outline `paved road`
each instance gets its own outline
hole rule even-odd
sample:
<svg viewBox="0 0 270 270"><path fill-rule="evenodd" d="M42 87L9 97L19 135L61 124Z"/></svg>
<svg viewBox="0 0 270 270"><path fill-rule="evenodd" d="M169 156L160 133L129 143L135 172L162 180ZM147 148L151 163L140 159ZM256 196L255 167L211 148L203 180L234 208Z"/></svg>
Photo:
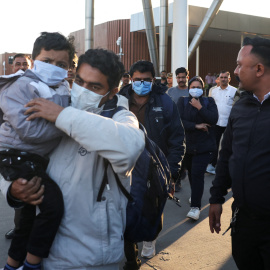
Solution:
<svg viewBox="0 0 270 270"><path fill-rule="evenodd" d="M142 259L142 265L141 270L167 270L171 269L176 270L195 270L199 269L216 270L236 270L237 268L231 256L230 236L228 232L225 236L210 233L208 223L208 216L209 206L208 202L209 194L209 190L213 176L205 174L205 190L202 202L201 218L197 221L192 221L185 216L189 210L189 205L188 200L190 196L190 189L187 178L183 181L181 191L175 195L181 199L181 208L169 200L166 206L164 220L164 227L158 238L156 246L157 252L156 256L149 260ZM13 219L14 211L7 206L1 193L0 201L0 268L5 262L10 241L5 239L4 235L6 231L13 227ZM230 206L232 202L231 193L229 193L223 210L222 221L222 232L228 227L231 213ZM120 268L122 270L123 261ZM138 246L141 248L141 244Z"/></svg>

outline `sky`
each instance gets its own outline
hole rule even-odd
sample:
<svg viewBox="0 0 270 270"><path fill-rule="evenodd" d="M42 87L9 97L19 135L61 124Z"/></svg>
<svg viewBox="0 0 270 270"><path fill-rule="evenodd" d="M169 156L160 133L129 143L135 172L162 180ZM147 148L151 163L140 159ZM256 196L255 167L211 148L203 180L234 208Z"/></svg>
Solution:
<svg viewBox="0 0 270 270"><path fill-rule="evenodd" d="M67 36L72 32L79 30L84 28L85 4L85 0L5 0L0 0L0 54L6 52L12 53L13 52L31 53L33 44L35 40L42 31L53 32L57 31ZM143 11L141 0L95 0L95 25L108 21L120 19L126 19L130 18L132 14ZM221 10L223 10L270 18L269 8L270 4L270 0L258 0L254 1L242 0L224 0L221 6ZM212 4L212 0L188 0L188 4L197 6L208 7ZM161 0L152 0L152 6L155 7L159 6ZM169 0L170 4L174 0Z"/></svg>

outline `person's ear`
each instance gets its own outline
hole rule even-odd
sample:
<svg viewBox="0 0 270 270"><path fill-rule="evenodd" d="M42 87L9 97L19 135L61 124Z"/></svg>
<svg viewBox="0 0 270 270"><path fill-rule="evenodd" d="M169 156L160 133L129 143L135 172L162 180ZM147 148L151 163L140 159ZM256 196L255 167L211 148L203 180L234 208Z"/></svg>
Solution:
<svg viewBox="0 0 270 270"><path fill-rule="evenodd" d="M256 65L256 76L258 77L262 76L265 72L265 68L263 64L259 63Z"/></svg>
<svg viewBox="0 0 270 270"><path fill-rule="evenodd" d="M119 88L117 87L115 87L115 88L111 90L108 96L109 96L109 99L113 99L114 96L119 92Z"/></svg>

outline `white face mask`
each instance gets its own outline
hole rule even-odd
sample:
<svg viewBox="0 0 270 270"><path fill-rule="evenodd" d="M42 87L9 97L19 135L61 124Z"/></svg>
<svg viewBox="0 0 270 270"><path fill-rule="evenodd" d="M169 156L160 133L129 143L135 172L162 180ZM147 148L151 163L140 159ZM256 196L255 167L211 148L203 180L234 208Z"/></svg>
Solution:
<svg viewBox="0 0 270 270"><path fill-rule="evenodd" d="M47 63L37 60L34 61L34 66L32 70L33 73L43 82L49 86L53 86L57 85L67 77L67 70L64 69L51 64Z"/></svg>
<svg viewBox="0 0 270 270"><path fill-rule="evenodd" d="M192 97L196 98L200 98L198 97L202 96L203 92L203 90L199 88L191 88L189 89L189 93Z"/></svg>
<svg viewBox="0 0 270 270"><path fill-rule="evenodd" d="M104 95L100 95L79 85L74 82L72 86L71 95L71 103L72 107L94 113L98 114L102 111L102 107L98 107L102 98L106 96L110 93L110 91Z"/></svg>

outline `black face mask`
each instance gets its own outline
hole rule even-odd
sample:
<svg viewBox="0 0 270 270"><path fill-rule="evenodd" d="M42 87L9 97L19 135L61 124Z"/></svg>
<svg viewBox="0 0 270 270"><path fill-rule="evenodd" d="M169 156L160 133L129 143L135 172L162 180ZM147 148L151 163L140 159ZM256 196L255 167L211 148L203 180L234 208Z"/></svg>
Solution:
<svg viewBox="0 0 270 270"><path fill-rule="evenodd" d="M241 82L239 76L235 76L236 80L240 83Z"/></svg>

